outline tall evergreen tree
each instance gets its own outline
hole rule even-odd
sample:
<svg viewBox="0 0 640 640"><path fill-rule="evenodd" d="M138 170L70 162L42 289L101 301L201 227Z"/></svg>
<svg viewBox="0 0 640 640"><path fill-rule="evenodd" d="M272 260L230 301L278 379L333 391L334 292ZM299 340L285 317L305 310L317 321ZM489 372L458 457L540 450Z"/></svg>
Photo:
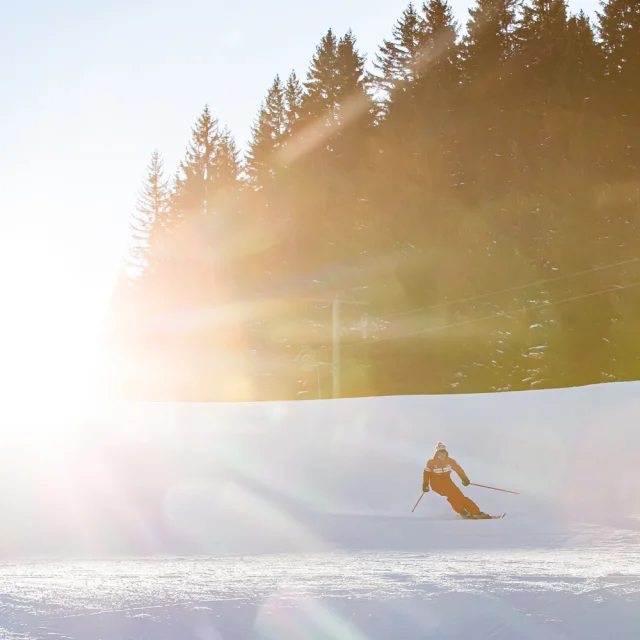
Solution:
<svg viewBox="0 0 640 640"><path fill-rule="evenodd" d="M421 83L425 81L432 92L438 90L445 92L456 86L460 80L460 68L459 49L457 43L458 25L454 18L453 11L449 3L445 0L428 0L422 6L425 35L425 42L424 57L421 65L422 69Z"/></svg>
<svg viewBox="0 0 640 640"><path fill-rule="evenodd" d="M522 63L518 70L522 77L522 82L526 84L530 92L538 92L543 99L548 98L548 90L556 88L566 80L565 69L563 62L567 50L568 28L568 12L566 0L529 0L524 4L518 27L519 50Z"/></svg>
<svg viewBox="0 0 640 640"><path fill-rule="evenodd" d="M514 90L514 53L516 45L517 12L518 0L479 0L469 11L466 34L462 43L462 63L464 80L459 117L459 140L464 141L456 146L460 165L460 183L464 184L466 193L472 196L484 198L489 191L495 193L505 189L514 170L511 128L518 127L519 117L515 116L513 106Z"/></svg>
<svg viewBox="0 0 640 640"><path fill-rule="evenodd" d="M606 54L607 72L613 78L620 78L638 91L637 73L640 66L640 39L638 35L640 31L640 4L635 0L608 0L601 2L602 12L598 12L598 28L603 48Z"/></svg>
<svg viewBox="0 0 640 640"><path fill-rule="evenodd" d="M273 180L276 167L276 153L283 145L287 130L288 120L286 93L279 76L276 76L261 107L252 130L252 135L247 156L247 170L254 188L262 188ZM294 110L296 97L294 93Z"/></svg>
<svg viewBox="0 0 640 640"><path fill-rule="evenodd" d="M419 75L424 51L425 31L424 23L412 3L410 3L394 26L392 33L392 39L383 41L375 58L374 67L378 73L376 77L376 83L379 89L383 94L382 99L386 104L397 92L405 90L407 86L415 81Z"/></svg>
<svg viewBox="0 0 640 640"><path fill-rule="evenodd" d="M389 111L390 130L401 131L401 146L408 151L407 161L410 166L404 167L414 179L423 198L447 191L456 180L455 141L458 137L455 128L454 114L457 108L461 77L459 50L457 42L457 27L451 7L446 0L428 0L422 7L422 25L424 36L417 80L402 94Z"/></svg>
<svg viewBox="0 0 640 640"><path fill-rule="evenodd" d="M567 44L565 63L567 67L566 84L575 105L579 105L587 98L594 96L597 85L604 73L604 59L601 50L596 41L594 32L588 16L581 10L577 16L571 16L568 21Z"/></svg>
<svg viewBox="0 0 640 640"><path fill-rule="evenodd" d="M348 31L339 41L337 48L336 65L336 90L335 94L337 111L336 116L339 125L353 128L355 120L364 121L365 126L370 126L373 113L373 103L367 90L371 83L371 79L365 68L365 58L357 51L356 40L352 32Z"/></svg>
<svg viewBox="0 0 640 640"><path fill-rule="evenodd" d="M177 214L181 217L194 213L204 215L212 212L212 199L214 182L218 172L216 165L220 139L219 123L212 115L207 104L192 130L192 137L188 145L184 159L180 164L180 169L176 179L176 186L174 198L174 205Z"/></svg>
<svg viewBox="0 0 640 640"><path fill-rule="evenodd" d="M218 121L212 116L207 104L192 131L192 137L176 178L176 184L173 202L176 214L182 219L195 215L210 218L218 213L222 195L239 188L240 165L239 154L234 140L228 129L221 130Z"/></svg>
<svg viewBox="0 0 640 640"><path fill-rule="evenodd" d="M355 94L365 94L370 80L365 68L365 60L363 56L359 54L356 45L356 39L350 29L338 42L336 60L336 100L343 103Z"/></svg>
<svg viewBox="0 0 640 640"><path fill-rule="evenodd" d="M234 138L229 130L226 126L219 134L214 156L214 193L227 192L230 190L237 190L239 186L238 182L240 174L240 165L239 152Z"/></svg>
<svg viewBox="0 0 640 640"><path fill-rule="evenodd" d="M290 137L295 129L299 120L302 116L304 96L304 90L295 72L291 72L287 80L284 90L285 114L285 136Z"/></svg>
<svg viewBox="0 0 640 640"><path fill-rule="evenodd" d="M315 119L322 122L327 126L332 126L336 115L336 100L338 88L337 83L337 69L338 41L330 28L317 47L304 83L305 93L303 104L304 113L306 118Z"/></svg>
<svg viewBox="0 0 640 640"><path fill-rule="evenodd" d="M158 150L154 150L147 168L147 172L137 202L132 224L133 245L131 251L131 262L135 271L134 276L140 276L151 267L151 262L158 252L162 234L168 233L170 224L170 193L164 173L163 160Z"/></svg>
<svg viewBox="0 0 640 640"><path fill-rule="evenodd" d="M492 91L500 90L508 78L509 69L508 65L513 55L516 44L516 32L518 0L478 0L477 4L469 10L470 18L467 23L467 32L464 38L464 67L466 80L473 85L475 94L482 94Z"/></svg>
<svg viewBox="0 0 640 640"><path fill-rule="evenodd" d="M626 168L621 171L620 178L632 174L640 165L640 125L636 118L630 118L630 113L637 112L640 104L640 82L638 78L640 63L640 4L635 0L601 0L601 12L597 13L598 28L602 49L604 53L607 91L601 100L603 111L617 120L618 132L604 143L610 147L612 139L617 141L616 148L622 145L624 139L626 162Z"/></svg>
<svg viewBox="0 0 640 640"><path fill-rule="evenodd" d="M221 130L218 121L212 116L209 106L205 107L192 130L192 137L176 178L176 184L172 200L172 213L176 221L172 250L175 260L193 262L200 259L204 263L212 260L224 240L220 233L229 222L229 216L235 217L239 207L240 177L241 170L238 151L230 132L226 129Z"/></svg>

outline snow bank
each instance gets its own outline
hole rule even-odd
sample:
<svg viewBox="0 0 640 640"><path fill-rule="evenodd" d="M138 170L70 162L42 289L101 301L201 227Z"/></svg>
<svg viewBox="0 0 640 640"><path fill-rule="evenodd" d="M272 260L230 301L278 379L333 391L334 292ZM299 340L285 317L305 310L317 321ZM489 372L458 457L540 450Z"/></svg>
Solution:
<svg viewBox="0 0 640 640"><path fill-rule="evenodd" d="M237 553L358 548L391 549L536 546L543 535L545 546L562 545L586 532L584 522L600 527L616 522L611 536L638 529L640 470L640 383L623 383L571 389L490 395L401 397L253 404L137 404L113 408L98 421L69 432L63 442L19 440L5 426L1 446L0 532L6 553L31 551ZM414 514L409 513L420 493L422 469L437 440L444 440L472 481L519 491L519 497L470 487L466 491L486 512L509 512L502 521L468 522L455 520L446 500L427 494Z"/></svg>

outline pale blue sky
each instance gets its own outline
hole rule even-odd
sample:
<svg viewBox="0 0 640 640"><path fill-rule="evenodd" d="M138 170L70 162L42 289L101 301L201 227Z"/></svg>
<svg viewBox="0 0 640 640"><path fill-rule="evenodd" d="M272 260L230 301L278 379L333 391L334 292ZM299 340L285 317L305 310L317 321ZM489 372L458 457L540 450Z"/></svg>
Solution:
<svg viewBox="0 0 640 640"><path fill-rule="evenodd" d="M100 4L94 0L20 0L4 4L0 24L0 195L0 280L5 298L2 307L16 310L14 320L3 318L4 336L25 333L23 322L37 296L47 288L53 308L37 308L48 315L56 310L71 335L83 335L103 310L127 244L129 215L151 151L156 147L164 154L168 172L172 174L189 138L191 126L207 102L223 125L228 125L242 145L261 100L276 73L286 76L293 67L302 77L318 42L329 26L339 35L352 27L362 51L371 56L406 7L407 0L325 0L318 2L239 0L230 3L207 0L112 0ZM456 16L464 25L470 1L452 0ZM584 8L592 14L597 0L572 0L572 9ZM24 297L25 285L29 286L30 296Z"/></svg>

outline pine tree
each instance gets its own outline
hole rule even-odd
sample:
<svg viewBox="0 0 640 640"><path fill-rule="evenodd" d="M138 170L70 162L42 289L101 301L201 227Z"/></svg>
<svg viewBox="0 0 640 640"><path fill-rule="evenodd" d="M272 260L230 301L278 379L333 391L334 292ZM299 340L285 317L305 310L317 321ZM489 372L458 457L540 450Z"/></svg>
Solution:
<svg viewBox="0 0 640 640"><path fill-rule="evenodd" d="M460 69L459 52L457 44L458 25L454 18L452 9L446 0L429 0L422 6L425 37L424 57L422 63L422 76L427 79L427 83L432 90L448 90L457 85L460 79Z"/></svg>
<svg viewBox="0 0 640 640"><path fill-rule="evenodd" d="M370 79L365 69L365 61L364 57L360 55L357 49L356 40L350 29L338 42L336 60L336 98L337 102L343 102L351 97L355 94L365 94L369 83Z"/></svg>
<svg viewBox="0 0 640 640"><path fill-rule="evenodd" d="M298 122L302 116L304 96L304 90L295 72L291 72L284 89L285 115L285 136L290 137L294 132Z"/></svg>
<svg viewBox="0 0 640 640"><path fill-rule="evenodd" d="M607 55L607 71L611 74L636 71L640 64L640 45L638 33L640 33L640 4L634 0L609 0L601 2L602 12L598 12L599 31L603 47Z"/></svg>
<svg viewBox="0 0 640 640"><path fill-rule="evenodd" d="M604 73L604 62L602 51L596 42L595 35L588 17L583 10L578 15L569 17L567 28L567 47L565 62L567 68L566 83L575 104L581 105L586 98L593 95L596 85L601 79Z"/></svg>
<svg viewBox="0 0 640 640"><path fill-rule="evenodd" d="M304 119L311 118L323 123L328 126L332 125L336 114L336 101L338 88L337 83L337 51L338 43L333 32L330 28L317 47L304 84L305 92L303 104Z"/></svg>
<svg viewBox="0 0 640 640"><path fill-rule="evenodd" d="M192 130L192 138L188 145L184 160L181 162L176 184L174 199L174 205L177 214L181 217L195 213L202 215L212 213L211 200L214 181L217 173L216 160L220 139L219 123L212 115L207 104Z"/></svg>
<svg viewBox="0 0 640 640"><path fill-rule="evenodd" d="M468 10L470 17L467 23L467 31L462 43L462 66L464 83L462 89L459 138L464 144L458 144L457 153L461 168L459 181L464 184L466 192L484 198L488 192L496 193L503 189L514 171L512 148L511 126L517 126L519 118L514 116L515 105L513 90L514 71L513 66L517 25L516 12L518 0L478 0L477 4Z"/></svg>
<svg viewBox="0 0 640 640"><path fill-rule="evenodd" d="M373 103L368 93L368 88L371 82L370 76L365 69L365 59L359 53L356 47L356 40L352 32L348 31L340 40L337 47L336 66L336 89L335 93L336 105L336 118L340 126L353 125L353 120L364 120L367 127L372 120L365 116L373 114Z"/></svg>
<svg viewBox="0 0 640 640"><path fill-rule="evenodd" d="M226 126L220 133L214 157L214 165L215 171L211 194L210 212L214 213L211 227L215 227L219 230L238 224L237 217L239 213L241 184L240 180L241 172L241 165L240 156L234 138Z"/></svg>
<svg viewBox="0 0 640 640"><path fill-rule="evenodd" d="M181 219L192 214L208 217L217 214L217 196L239 188L240 164L238 151L234 140L228 129L221 130L218 121L212 115L207 105L192 130L192 138L188 145L185 158L181 163L177 176L173 204L176 213Z"/></svg>
<svg viewBox="0 0 640 640"><path fill-rule="evenodd" d="M177 215L182 218L193 213L204 215L214 212L213 199L216 179L222 170L219 166L221 162L218 156L220 152L221 135L218 120L212 116L207 104L192 130L191 140L188 145L184 160L180 163L180 167L176 180L176 187L174 195L174 205Z"/></svg>
<svg viewBox="0 0 640 640"><path fill-rule="evenodd" d="M235 140L229 129L225 127L219 134L214 154L213 193L226 192L230 190L237 190L239 186L238 182L240 174L240 165L239 154Z"/></svg>
<svg viewBox="0 0 640 640"><path fill-rule="evenodd" d="M567 50L568 24L568 13L566 0L530 0L523 8L517 31L521 64L518 70L522 75L522 82L529 87L529 91L535 91L545 100L549 90L564 84L566 77L563 61Z"/></svg>
<svg viewBox="0 0 640 640"><path fill-rule="evenodd" d="M276 153L283 145L287 131L288 117L285 89L277 75L261 107L252 130L252 139L249 145L246 164L249 178L254 188L262 188L273 180L277 163ZM295 101L296 97L294 92L294 109L296 108Z"/></svg>
<svg viewBox="0 0 640 640"><path fill-rule="evenodd" d="M229 215L236 216L239 204L241 170L238 151L230 132L226 129L221 130L218 122L206 105L192 130L192 137L176 177L176 185L172 200L172 212L176 221L172 247L174 259L194 262L198 258L204 261L212 260L217 249L224 243L223 230L229 222Z"/></svg>
<svg viewBox="0 0 640 640"><path fill-rule="evenodd" d="M386 102L393 97L395 93L405 90L406 85L413 83L419 77L425 37L425 31L424 24L412 3L410 3L394 27L392 33L392 39L383 41L376 56L374 67L379 73L376 77L376 83L383 96L382 100Z"/></svg>
<svg viewBox="0 0 640 640"><path fill-rule="evenodd" d="M638 71L640 67L640 3L636 0L608 0L601 2L602 12L598 14L598 29L606 59L606 70L608 75L624 92L628 92L632 101L640 96L640 82L638 82Z"/></svg>
<svg viewBox="0 0 640 640"><path fill-rule="evenodd" d="M429 0L422 6L425 37L420 76L412 91L412 118L415 122L416 143L422 147L427 164L424 178L431 181L439 189L447 189L450 183L455 181L455 142L458 138L455 129L457 125L455 117L461 80L459 49L457 42L457 26L451 7L446 0Z"/></svg>
<svg viewBox="0 0 640 640"><path fill-rule="evenodd" d="M566 0L530 0L523 6L517 29L517 51L513 66L513 85L510 109L513 123L512 146L517 148L521 160L517 171L522 179L521 188L534 189L538 180L547 181L559 173L551 168L560 165L566 152L567 124L573 125L573 120L567 120L567 109L571 107L570 76L567 60L569 41L569 32ZM550 218L560 210L550 206L550 201L537 189L539 203L536 208L541 208L541 214L538 219L540 234L548 236L557 225Z"/></svg>
<svg viewBox="0 0 640 640"><path fill-rule="evenodd" d="M478 0L476 6L469 9L470 18L467 23L467 32L463 42L464 46L464 65L466 80L478 89L473 93L484 93L498 89L506 80L505 69L514 52L516 44L516 12L518 0Z"/></svg>
<svg viewBox="0 0 640 640"><path fill-rule="evenodd" d="M137 200L136 208L131 226L133 239L133 245L131 251L131 265L134 269L134 277L138 277L147 271L151 266L154 256L154 248L159 251L159 245L162 235L168 233L170 224L170 194L167 181L164 176L163 160L158 150L154 150L147 168L147 173Z"/></svg>

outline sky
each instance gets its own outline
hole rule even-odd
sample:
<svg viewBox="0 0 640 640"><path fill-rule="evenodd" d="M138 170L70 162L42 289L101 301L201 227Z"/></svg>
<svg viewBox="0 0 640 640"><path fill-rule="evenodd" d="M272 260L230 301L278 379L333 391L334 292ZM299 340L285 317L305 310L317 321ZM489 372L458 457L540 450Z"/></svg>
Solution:
<svg viewBox="0 0 640 640"><path fill-rule="evenodd" d="M164 155L168 175L173 173L183 154L194 122L207 102L220 123L229 127L241 146L246 142L254 116L275 74L286 76L293 68L302 77L322 36L330 26L340 36L350 27L358 39L359 49L371 58L406 6L407 0L329 0L295 3L283 0L238 0L229 3L211 0L111 0L102 4L91 0L23 0L4 4L0 24L0 249L0 347L9 345L28 378L52 341L93 341L127 248L130 216L151 153L155 147ZM455 15L462 26L466 22L469 0L452 0ZM597 0L572 0L570 8L594 13ZM27 365L22 355L25 351L35 358ZM67 357L62 344L56 357ZM39 345L33 353L34 336Z"/></svg>

